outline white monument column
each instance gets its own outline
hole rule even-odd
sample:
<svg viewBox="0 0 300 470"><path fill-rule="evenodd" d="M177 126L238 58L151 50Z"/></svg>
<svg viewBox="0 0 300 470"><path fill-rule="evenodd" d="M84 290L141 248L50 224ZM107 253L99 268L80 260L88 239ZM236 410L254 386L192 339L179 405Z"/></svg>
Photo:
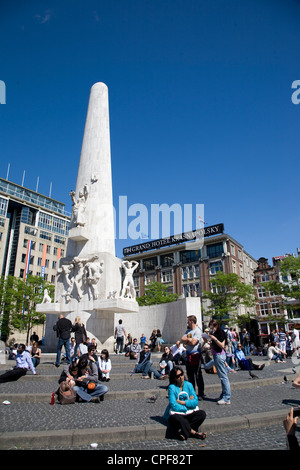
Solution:
<svg viewBox="0 0 300 470"><path fill-rule="evenodd" d="M106 252L115 256L113 199L112 190L111 159L109 116L108 87L103 83L96 83L91 88L82 146L74 198L74 205L78 204L76 211L77 220L72 220L68 247L67 256L79 255L84 257L97 252Z"/></svg>
<svg viewBox="0 0 300 470"><path fill-rule="evenodd" d="M73 320L78 315L85 325L89 336L95 337L102 346L112 350L113 346L114 320L116 313L136 313L139 309L135 297L132 275L138 264L125 265L115 254L114 212L112 186L109 118L108 89L104 83L96 83L91 87L75 191L69 192L73 203L66 257L61 259L57 270L54 303L44 303L37 306L37 311L52 315L52 320L47 315L46 330L46 342L50 345L50 339L55 343L56 339L52 328L54 320L53 315L61 313ZM122 274L125 280L122 284Z"/></svg>

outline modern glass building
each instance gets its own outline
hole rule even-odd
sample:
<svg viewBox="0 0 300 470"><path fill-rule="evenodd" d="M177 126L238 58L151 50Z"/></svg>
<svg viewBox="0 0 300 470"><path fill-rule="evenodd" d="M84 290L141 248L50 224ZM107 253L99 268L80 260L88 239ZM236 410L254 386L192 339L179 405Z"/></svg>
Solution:
<svg viewBox="0 0 300 470"><path fill-rule="evenodd" d="M65 212L65 204L4 179L0 178L0 264L1 274L5 276L11 275L25 279L28 274L37 275L54 284L58 260L65 255L71 215Z"/></svg>

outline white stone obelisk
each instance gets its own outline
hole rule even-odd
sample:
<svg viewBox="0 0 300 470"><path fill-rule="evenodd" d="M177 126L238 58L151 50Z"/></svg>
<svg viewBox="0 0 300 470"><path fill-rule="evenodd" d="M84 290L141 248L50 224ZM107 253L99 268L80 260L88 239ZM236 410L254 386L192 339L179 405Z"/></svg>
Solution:
<svg viewBox="0 0 300 470"><path fill-rule="evenodd" d="M103 252L115 255L115 242L112 186L111 163L110 136L108 90L107 86L103 83L96 83L91 88L82 146L75 191L75 201L80 200L80 193L86 189L87 195L84 205L84 212L79 215L83 218L76 227L71 225L67 252L67 256L87 256L92 253Z"/></svg>
<svg viewBox="0 0 300 470"><path fill-rule="evenodd" d="M122 274L126 271L124 283L127 279L128 271L120 259L115 256L114 210L113 205L108 94L108 87L103 83L96 83L91 88L80 158L75 191L70 192L73 204L66 256L60 260L56 278L55 295L55 302L37 305L37 311L53 315L47 315L46 330L45 336L49 347L53 347L55 342L52 325L55 320L53 314L64 314L73 321L78 315L85 324L88 333L97 339L100 344L112 351L113 347L114 318L116 313L138 312L139 308L132 291L124 293L125 286L122 290Z"/></svg>

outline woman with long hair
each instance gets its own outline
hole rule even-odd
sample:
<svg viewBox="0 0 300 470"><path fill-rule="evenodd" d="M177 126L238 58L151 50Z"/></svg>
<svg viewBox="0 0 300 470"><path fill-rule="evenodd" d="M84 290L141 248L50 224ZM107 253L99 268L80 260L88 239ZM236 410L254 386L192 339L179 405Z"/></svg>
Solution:
<svg viewBox="0 0 300 470"><path fill-rule="evenodd" d="M206 417L206 411L198 409L198 398L193 386L191 383L185 380L183 370L180 366L176 366L170 371L168 393L169 401L169 423L171 428L180 440L187 440L189 437L204 440L207 436L205 432L199 433L198 429L205 419Z"/></svg>
<svg viewBox="0 0 300 470"><path fill-rule="evenodd" d="M221 395L218 401L217 400L218 405L230 405L231 391L230 382L228 378L226 363L226 353L225 349L226 341L226 335L224 331L217 320L212 320L209 324L210 331L209 336L211 340L211 350L218 376L221 381L222 390Z"/></svg>
<svg viewBox="0 0 300 470"><path fill-rule="evenodd" d="M99 369L101 376L101 380L104 381L110 381L111 361L109 357L109 353L107 349L103 349L98 359L98 363Z"/></svg>
<svg viewBox="0 0 300 470"><path fill-rule="evenodd" d="M75 340L76 344L74 350L74 358L76 358L79 345L86 342L87 336L84 324L81 321L80 317L76 315L75 320L72 328L72 332L75 332Z"/></svg>

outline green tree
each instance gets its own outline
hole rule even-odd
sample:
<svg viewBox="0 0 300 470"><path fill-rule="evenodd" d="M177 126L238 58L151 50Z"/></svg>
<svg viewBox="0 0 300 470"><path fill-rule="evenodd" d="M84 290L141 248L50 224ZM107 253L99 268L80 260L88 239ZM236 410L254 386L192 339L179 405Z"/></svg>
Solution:
<svg viewBox="0 0 300 470"><path fill-rule="evenodd" d="M226 274L220 270L210 281L212 287L212 291L203 291L202 299L211 301L211 304L209 308L205 310L205 314L218 320L222 324L234 322L238 321L238 307L243 306L249 308L255 306L255 302L254 289L252 285L247 285L241 282L237 274L231 273ZM247 319L249 320L251 316L247 315Z"/></svg>
<svg viewBox="0 0 300 470"><path fill-rule="evenodd" d="M279 268L282 275L285 276L290 275L292 280L291 282L268 281L261 284L264 289L282 297L282 308L293 309L300 307L300 257L289 256L282 261L280 261ZM289 304L292 299L294 303Z"/></svg>
<svg viewBox="0 0 300 470"><path fill-rule="evenodd" d="M144 295L136 299L140 306L147 306L157 304L172 302L177 300L178 296L177 294L169 293L167 291L167 286L166 286L159 282L154 282L146 286Z"/></svg>
<svg viewBox="0 0 300 470"><path fill-rule="evenodd" d="M36 325L45 323L45 315L36 311L36 305L42 302L44 289L47 288L50 296L53 299L55 289L53 285L45 281L41 277L35 276L28 276L25 283L23 279L8 276L6 279L1 278L0 289L2 313L3 311L1 326L1 337L4 341L8 338L12 330L16 329L20 331L26 331L26 342L28 342L31 329Z"/></svg>

